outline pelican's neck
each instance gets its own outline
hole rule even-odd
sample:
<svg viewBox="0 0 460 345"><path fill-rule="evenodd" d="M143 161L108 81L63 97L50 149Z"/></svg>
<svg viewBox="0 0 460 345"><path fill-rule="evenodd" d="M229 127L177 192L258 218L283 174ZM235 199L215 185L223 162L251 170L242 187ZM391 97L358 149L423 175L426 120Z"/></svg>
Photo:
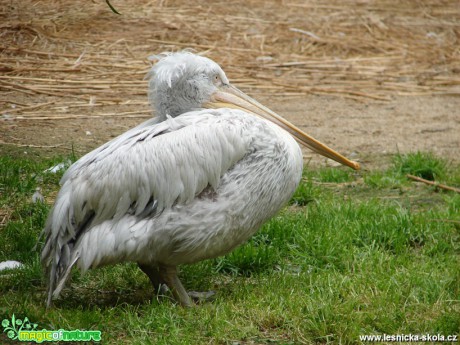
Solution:
<svg viewBox="0 0 460 345"><path fill-rule="evenodd" d="M173 117L173 118L192 111L197 111L205 109L203 108L193 108L185 109L178 111L171 111L171 109L170 108L166 109L159 108L155 106L154 109L155 118L158 119L158 122L162 122L166 120L168 116Z"/></svg>
<svg viewBox="0 0 460 345"><path fill-rule="evenodd" d="M187 112L194 111L202 109L198 104L192 104L191 102L180 97L175 97L170 95L168 97L152 95L150 100L155 113L158 118L162 121L166 120L167 116L176 117Z"/></svg>

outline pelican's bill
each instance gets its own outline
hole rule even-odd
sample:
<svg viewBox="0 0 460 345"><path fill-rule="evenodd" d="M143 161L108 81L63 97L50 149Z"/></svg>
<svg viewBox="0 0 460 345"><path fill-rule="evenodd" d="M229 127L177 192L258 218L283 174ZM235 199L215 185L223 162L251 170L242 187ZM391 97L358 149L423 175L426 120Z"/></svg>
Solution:
<svg viewBox="0 0 460 345"><path fill-rule="evenodd" d="M272 122L289 132L297 141L316 152L324 156L356 170L360 169L359 163L350 160L334 150L307 134L297 127L285 119L268 108L264 106L235 87L231 85L223 85L212 96L211 101L202 105L207 108L234 108L249 112Z"/></svg>

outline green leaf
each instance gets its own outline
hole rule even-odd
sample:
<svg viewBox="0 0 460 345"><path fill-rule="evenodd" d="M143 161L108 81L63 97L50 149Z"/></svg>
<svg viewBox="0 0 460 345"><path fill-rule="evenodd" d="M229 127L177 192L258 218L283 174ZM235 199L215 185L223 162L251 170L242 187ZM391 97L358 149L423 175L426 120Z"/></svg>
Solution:
<svg viewBox="0 0 460 345"><path fill-rule="evenodd" d="M7 336L11 339L15 339L16 333L14 331L10 330L9 332L8 330Z"/></svg>

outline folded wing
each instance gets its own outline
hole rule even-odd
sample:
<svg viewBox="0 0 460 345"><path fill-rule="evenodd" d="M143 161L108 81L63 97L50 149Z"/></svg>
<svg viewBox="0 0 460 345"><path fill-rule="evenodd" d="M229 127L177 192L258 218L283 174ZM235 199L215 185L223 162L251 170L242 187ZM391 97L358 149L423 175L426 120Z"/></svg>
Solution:
<svg viewBox="0 0 460 345"><path fill-rule="evenodd" d="M254 118L237 110L222 109L191 112L159 123L151 120L135 128L88 154L72 165L61 180L62 186L44 229L46 239L42 255L42 261L49 275L49 298L57 285L63 285L73 264L79 259L73 251L74 245L83 234L94 226L110 219L116 220L128 215L134 215L140 218L153 217L176 204L188 204L207 187L216 189L222 176L236 163L246 155L249 149L251 137L247 134L254 122Z"/></svg>

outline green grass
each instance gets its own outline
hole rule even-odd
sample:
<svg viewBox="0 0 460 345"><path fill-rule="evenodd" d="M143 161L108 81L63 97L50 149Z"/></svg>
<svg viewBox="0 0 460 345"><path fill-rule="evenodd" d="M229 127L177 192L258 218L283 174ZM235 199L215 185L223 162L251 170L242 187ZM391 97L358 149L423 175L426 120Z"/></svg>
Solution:
<svg viewBox="0 0 460 345"><path fill-rule="evenodd" d="M447 160L437 157L431 153L416 152L403 155L399 154L395 155L392 160L392 167L385 171L375 171L372 173L364 176L366 183L374 187L381 188L399 188L407 182L406 175L409 174L417 176L432 181L437 180L437 181L445 179L449 165ZM457 184L460 182L457 175L448 177L451 181ZM453 170L451 166L451 171Z"/></svg>
<svg viewBox="0 0 460 345"><path fill-rule="evenodd" d="M399 154L394 157L394 163L395 171L400 174L410 174L418 176L428 180L434 180L445 176L447 164L446 160L436 157L431 153L416 152L411 154L403 155Z"/></svg>
<svg viewBox="0 0 460 345"><path fill-rule="evenodd" d="M0 228L0 260L18 260L25 264L25 269L0 273L0 319L15 317L38 323L38 329L101 329L104 344L270 344L359 343L359 334L458 334L460 327L460 195L408 181L404 175L410 173L460 187L460 167L430 154L396 155L388 169L357 173L345 168L306 169L301 184L288 206L269 222L247 243L224 257L182 267L181 279L188 290L216 290L216 300L188 309L180 308L169 297L155 298L147 277L133 264L124 264L91 271L82 277L77 270L53 309L45 311L45 286L39 262L39 250L35 245L50 206L43 204L31 204L31 197L36 187L40 185L47 200L53 200L61 174L45 173L46 169L69 158L60 156L50 159L0 157L0 220L6 219ZM6 334L1 334L0 342L7 342Z"/></svg>

